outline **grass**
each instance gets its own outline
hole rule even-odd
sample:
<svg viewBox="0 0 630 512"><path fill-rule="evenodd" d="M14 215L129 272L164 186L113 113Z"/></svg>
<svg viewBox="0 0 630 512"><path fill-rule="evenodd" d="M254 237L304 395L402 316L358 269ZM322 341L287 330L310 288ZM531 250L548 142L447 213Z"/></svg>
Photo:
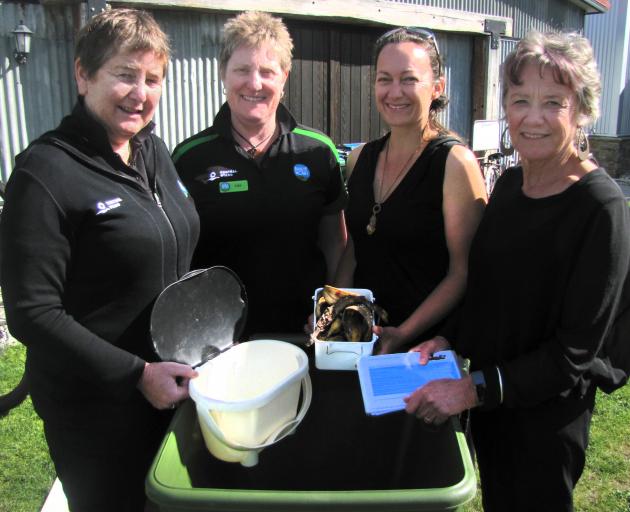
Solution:
<svg viewBox="0 0 630 512"><path fill-rule="evenodd" d="M630 385L626 385L623 389L619 390L611 395L599 394L597 400L591 431L590 445L587 454L587 467L577 487L575 501L577 510L584 511L630 512L630 441Z"/></svg>
<svg viewBox="0 0 630 512"><path fill-rule="evenodd" d="M598 392L591 429L590 444L587 453L586 468L574 492L574 503L576 512L630 512L630 440L630 384L610 395ZM463 508L463 512L482 512L480 493L478 492L474 500Z"/></svg>
<svg viewBox="0 0 630 512"><path fill-rule="evenodd" d="M0 512L35 512L40 510L55 477L54 467L49 457L43 433L42 423L34 411L29 397L19 406L0 418ZM0 356L0 394L8 392L19 380L23 371L25 351L22 346L13 345L5 349Z"/></svg>
<svg viewBox="0 0 630 512"><path fill-rule="evenodd" d="M587 456L587 466L575 492L575 512L630 512L630 409L630 385L610 395L598 394L591 432L591 441ZM29 399L0 419L0 512L37 512L41 507L55 476L53 465L49 458L43 434L41 422L34 412L31 403ZM24 348L18 345L8 347L0 356L0 393L5 393L19 381L24 362ZM463 512L482 512L479 492L474 500L463 507Z"/></svg>

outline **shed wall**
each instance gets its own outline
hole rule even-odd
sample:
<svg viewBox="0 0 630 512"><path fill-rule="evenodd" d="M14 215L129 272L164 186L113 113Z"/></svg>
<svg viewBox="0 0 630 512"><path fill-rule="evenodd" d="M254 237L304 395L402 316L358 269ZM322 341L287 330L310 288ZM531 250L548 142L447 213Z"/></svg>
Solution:
<svg viewBox="0 0 630 512"><path fill-rule="evenodd" d="M29 142L45 131L53 127L71 110L75 95L72 60L73 52L73 30L74 8L69 6L46 7L35 4L2 3L0 7L0 103L0 154L2 179L6 180L13 166L14 157L27 146ZM19 66L13 58L14 44L12 32L21 19L34 33L27 64Z"/></svg>
<svg viewBox="0 0 630 512"><path fill-rule="evenodd" d="M2 179L6 180L12 169L15 156L40 134L55 127L71 109L76 97L72 62L75 29L79 26L81 4L67 5L5 3L0 3L0 159ZM364 141L379 135L385 130L373 103L373 83L371 53L372 43L384 29L322 22L317 20L287 20L296 42L295 63L287 85L285 101L300 121L330 134L335 142ZM171 149L180 141L210 125L224 98L218 68L218 46L221 27L230 14L219 14L208 11L156 9L152 12L172 39L174 52L164 84L163 95L155 117L156 131ZM557 23L566 28L581 28L582 14L573 4L558 0L543 2L532 0L431 0L421 4L493 15L513 17L517 36L533 25L543 30ZM466 138L470 138L472 119L473 36L469 34L438 32L437 38L446 62L447 89L450 105L440 118L443 123ZM32 52L26 64L18 67L13 58L13 30L21 19L34 33Z"/></svg>
<svg viewBox="0 0 630 512"><path fill-rule="evenodd" d="M603 114L593 128L593 134L608 136L617 136L630 135L630 13L627 2L613 2L611 10L606 14L586 17L585 33L593 45L598 66L604 78L602 82L601 110Z"/></svg>
<svg viewBox="0 0 630 512"><path fill-rule="evenodd" d="M165 32L169 35L173 52L168 68L163 88L163 93L154 120L156 124L156 134L162 138L171 151L181 141L211 125L214 118L224 100L220 78L218 62L221 28L229 16L195 11L169 11L157 10L152 13Z"/></svg>

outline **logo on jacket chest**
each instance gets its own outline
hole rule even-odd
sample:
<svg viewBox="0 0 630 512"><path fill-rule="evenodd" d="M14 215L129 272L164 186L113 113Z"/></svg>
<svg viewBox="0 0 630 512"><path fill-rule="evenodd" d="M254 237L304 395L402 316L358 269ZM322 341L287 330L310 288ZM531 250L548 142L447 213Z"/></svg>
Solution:
<svg viewBox="0 0 630 512"><path fill-rule="evenodd" d="M307 182L311 176L311 172L308 166L304 164L295 164L293 168L293 172L295 177L301 181Z"/></svg>
<svg viewBox="0 0 630 512"><path fill-rule="evenodd" d="M121 206L122 202L122 198L116 197L118 198L114 198L97 202L95 207L96 209L96 215L100 215L108 212Z"/></svg>
<svg viewBox="0 0 630 512"><path fill-rule="evenodd" d="M230 178L239 173L236 169L232 169L221 166L212 166L207 168L205 172L197 176L196 179L202 183L206 184L214 181L218 179L226 178Z"/></svg>

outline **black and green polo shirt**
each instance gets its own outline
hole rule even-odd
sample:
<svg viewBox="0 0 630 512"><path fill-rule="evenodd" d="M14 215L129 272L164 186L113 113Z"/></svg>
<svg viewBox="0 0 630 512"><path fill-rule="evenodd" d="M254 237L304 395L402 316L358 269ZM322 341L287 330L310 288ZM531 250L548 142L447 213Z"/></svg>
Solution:
<svg viewBox="0 0 630 512"><path fill-rule="evenodd" d="M318 228L323 215L338 213L344 207L347 195L340 171L337 152L331 140L321 132L298 124L281 103L276 114L281 133L260 161L253 160L236 142L231 133L231 114L228 104L223 104L212 126L178 145L173 154L173 159L182 180L194 199L201 221L201 236L193 261L194 268L224 265L235 271L245 284L249 302L247 333L300 331L312 307L313 291L324 284L326 269L324 257L318 246Z"/></svg>

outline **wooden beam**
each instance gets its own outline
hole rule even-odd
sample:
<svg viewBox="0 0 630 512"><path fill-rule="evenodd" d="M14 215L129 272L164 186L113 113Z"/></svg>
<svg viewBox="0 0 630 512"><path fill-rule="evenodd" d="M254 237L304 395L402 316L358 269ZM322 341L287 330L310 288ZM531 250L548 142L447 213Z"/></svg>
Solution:
<svg viewBox="0 0 630 512"><path fill-rule="evenodd" d="M472 88L472 117L471 121L481 120L486 119L486 112L488 71L488 63L487 38L478 36L473 39ZM472 133L472 124L470 128L470 133Z"/></svg>
<svg viewBox="0 0 630 512"><path fill-rule="evenodd" d="M147 8L196 9L237 12L248 10L260 10L263 6L265 11L292 18L317 18L322 20L378 26L421 26L439 31L458 32L477 34L484 34L484 25L486 18L506 22L506 37L512 37L512 19L504 17L484 15L476 13L411 4L397 3L385 0L267 0L263 3L258 0L124 0L124 5L135 5Z"/></svg>

